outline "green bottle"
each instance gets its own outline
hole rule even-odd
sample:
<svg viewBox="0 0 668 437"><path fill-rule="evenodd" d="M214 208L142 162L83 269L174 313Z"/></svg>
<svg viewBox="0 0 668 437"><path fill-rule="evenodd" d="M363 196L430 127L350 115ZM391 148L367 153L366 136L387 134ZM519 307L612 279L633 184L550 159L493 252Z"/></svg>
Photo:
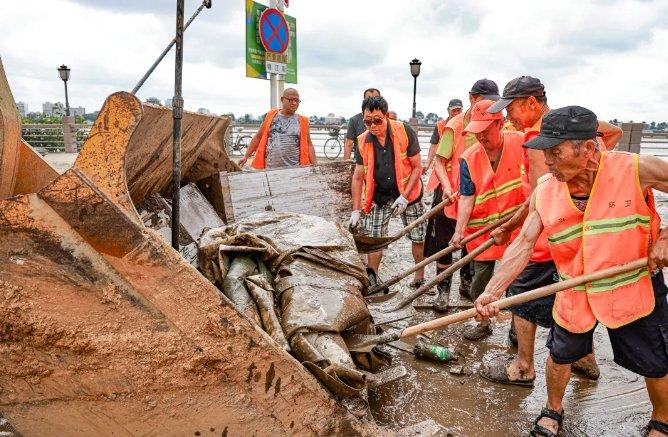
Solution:
<svg viewBox="0 0 668 437"><path fill-rule="evenodd" d="M451 360L454 358L454 354L447 348L437 344L426 344L420 341L415 344L413 351L416 357L430 360L440 362L446 362Z"/></svg>

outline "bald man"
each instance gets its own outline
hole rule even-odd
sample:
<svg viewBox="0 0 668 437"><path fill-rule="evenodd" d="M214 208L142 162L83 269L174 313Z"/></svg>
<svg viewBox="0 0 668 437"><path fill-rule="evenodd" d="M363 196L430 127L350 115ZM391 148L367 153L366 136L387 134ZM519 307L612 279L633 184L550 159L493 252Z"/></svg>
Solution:
<svg viewBox="0 0 668 437"><path fill-rule="evenodd" d="M308 118L296 113L300 103L300 96L295 88L286 88L281 98L282 109L273 109L266 114L260 128L253 138L245 154L238 163L243 168L249 157L255 155L252 164L253 168L259 170L274 168L313 165L317 163L314 147L310 137Z"/></svg>

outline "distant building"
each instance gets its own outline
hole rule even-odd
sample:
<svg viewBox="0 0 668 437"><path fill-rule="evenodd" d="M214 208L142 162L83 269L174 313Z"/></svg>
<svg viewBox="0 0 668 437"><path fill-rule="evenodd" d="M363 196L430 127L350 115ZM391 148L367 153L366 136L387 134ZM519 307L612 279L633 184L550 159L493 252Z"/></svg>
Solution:
<svg viewBox="0 0 668 437"><path fill-rule="evenodd" d="M73 116L84 116L86 112L84 107L78 106L80 107L70 107L70 115Z"/></svg>
<svg viewBox="0 0 668 437"><path fill-rule="evenodd" d="M164 100L164 106L170 108L172 108L172 98L168 98Z"/></svg>
<svg viewBox="0 0 668 437"><path fill-rule="evenodd" d="M162 106L162 102L158 98L154 97L150 97L146 99L146 102L149 103L157 105Z"/></svg>
<svg viewBox="0 0 668 437"><path fill-rule="evenodd" d="M44 115L45 116L51 116L53 113L53 103L49 102L44 102L42 105L42 112Z"/></svg>
<svg viewBox="0 0 668 437"><path fill-rule="evenodd" d="M324 118L324 123L327 124L333 124L337 125L341 124L342 118L341 116L336 116L332 113L330 113L325 117Z"/></svg>
<svg viewBox="0 0 668 437"><path fill-rule="evenodd" d="M197 113L205 115L209 115L211 114L209 110L206 108L199 108L197 111Z"/></svg>
<svg viewBox="0 0 668 437"><path fill-rule="evenodd" d="M26 117L26 116L29 112L28 108L28 104L24 102L18 102L17 105L18 112L20 113L21 117Z"/></svg>

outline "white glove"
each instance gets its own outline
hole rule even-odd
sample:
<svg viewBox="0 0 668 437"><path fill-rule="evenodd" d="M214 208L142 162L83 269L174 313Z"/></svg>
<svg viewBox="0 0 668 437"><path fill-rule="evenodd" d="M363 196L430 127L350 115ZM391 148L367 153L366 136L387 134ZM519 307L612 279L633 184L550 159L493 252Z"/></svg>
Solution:
<svg viewBox="0 0 668 437"><path fill-rule="evenodd" d="M391 207L393 211L391 215L395 217L403 213L406 209L408 205L408 200L401 195L394 201L394 202Z"/></svg>
<svg viewBox="0 0 668 437"><path fill-rule="evenodd" d="M348 227L352 230L356 228L358 224L361 217L361 211L359 210L354 210L356 211L352 211L350 218Z"/></svg>

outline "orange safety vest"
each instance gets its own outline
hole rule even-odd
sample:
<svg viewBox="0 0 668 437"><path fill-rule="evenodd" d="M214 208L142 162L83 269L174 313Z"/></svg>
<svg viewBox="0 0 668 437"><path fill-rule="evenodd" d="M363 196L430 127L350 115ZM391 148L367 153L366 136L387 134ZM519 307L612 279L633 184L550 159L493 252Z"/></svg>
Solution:
<svg viewBox="0 0 668 437"><path fill-rule="evenodd" d="M420 196L422 189L422 183L420 178L409 193L405 193L405 186L408 182L413 168L407 155L407 151L409 143L407 134L403 123L387 119L390 126L391 136L394 153L394 160L395 176L399 193L407 199L409 203L414 201ZM371 209L375 187L374 170L374 152L373 141L366 142L368 130L358 136L358 143L360 152L363 162L365 178L365 191L364 212L369 213Z"/></svg>
<svg viewBox="0 0 668 437"><path fill-rule="evenodd" d="M455 147L454 146L453 155L446 165L446 172L450 181L453 191L458 191L459 187L459 160L461 155L466 149L466 136L463 132L464 126L464 119L465 113L461 113L451 118L447 123L444 123L443 130L439 130L439 138L442 137L446 129L452 130ZM432 171L427 183L427 191L432 191L438 187L440 183L436 175L435 171ZM453 219L457 219L457 202L445 207L444 212L446 216Z"/></svg>
<svg viewBox="0 0 668 437"><path fill-rule="evenodd" d="M268 142L269 132L271 124L279 109L273 109L267 113L263 122L260 127L259 132L261 132L260 141L254 158L251 166L256 169L266 169L266 150ZM312 165L309 153L309 123L308 118L297 114L300 127L300 153L299 162L301 166Z"/></svg>
<svg viewBox="0 0 668 437"><path fill-rule="evenodd" d="M439 139L441 138L446 127L446 124L448 120L439 120L436 124L437 131L439 135Z"/></svg>
<svg viewBox="0 0 668 437"><path fill-rule="evenodd" d="M638 155L621 152L602 152L596 176L585 211L581 211L573 204L567 184L559 181L551 175L544 176L537 188L536 208L547 233L550 248L561 279L567 279L646 257L659 232L660 219L656 212L651 188L643 193L639 184L638 166ZM553 311L553 318L559 325L573 333L587 332L595 326L597 320L609 328L617 328L650 314L654 308L655 301L649 268L644 267L637 270L594 282L557 293Z"/></svg>
<svg viewBox="0 0 668 437"><path fill-rule="evenodd" d="M503 141L503 147L496 172L492 168L486 152L480 143L475 144L461 154L461 159L466 162L473 182L475 186L475 203L465 231L467 236L498 219L514 214L526 200L527 195L522 182L522 178L525 172L522 152L523 134L513 131L502 131ZM501 246L492 246L474 259L480 261L501 259L508 244ZM466 244L469 252L481 245L490 238L490 231ZM520 228L516 228L511 234L510 243L518 234Z"/></svg>

